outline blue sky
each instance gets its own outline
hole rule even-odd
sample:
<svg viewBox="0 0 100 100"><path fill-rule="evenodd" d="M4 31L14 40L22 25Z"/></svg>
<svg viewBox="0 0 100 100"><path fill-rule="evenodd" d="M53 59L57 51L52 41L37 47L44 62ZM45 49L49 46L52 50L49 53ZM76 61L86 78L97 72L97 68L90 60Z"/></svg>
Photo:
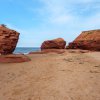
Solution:
<svg viewBox="0 0 100 100"><path fill-rule="evenodd" d="M67 42L67 43L74 40L81 32L81 31L95 29L100 29L100 0L0 0L0 22L1 24L5 24L10 28L14 29L19 32L20 32L20 38L17 46L20 47L39 47L44 40L52 39L60 37L64 38Z"/></svg>

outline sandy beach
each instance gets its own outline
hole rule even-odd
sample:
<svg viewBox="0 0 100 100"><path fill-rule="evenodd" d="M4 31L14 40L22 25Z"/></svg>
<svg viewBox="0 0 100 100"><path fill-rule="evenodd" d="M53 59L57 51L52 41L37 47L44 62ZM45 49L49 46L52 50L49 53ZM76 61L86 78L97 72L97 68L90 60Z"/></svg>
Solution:
<svg viewBox="0 0 100 100"><path fill-rule="evenodd" d="M91 52L83 53L75 52L77 53L71 52L67 51L61 54L52 53L44 54L31 54L27 55L31 60L32 61L21 63L0 63L0 100L100 100L100 52Z"/></svg>

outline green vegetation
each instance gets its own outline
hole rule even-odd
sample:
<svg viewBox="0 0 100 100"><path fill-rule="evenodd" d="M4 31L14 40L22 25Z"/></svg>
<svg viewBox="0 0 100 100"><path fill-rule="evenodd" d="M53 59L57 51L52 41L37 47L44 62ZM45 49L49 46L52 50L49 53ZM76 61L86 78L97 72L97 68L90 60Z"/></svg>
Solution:
<svg viewBox="0 0 100 100"><path fill-rule="evenodd" d="M2 24L0 26L5 27L8 25Z"/></svg>
<svg viewBox="0 0 100 100"><path fill-rule="evenodd" d="M88 34L92 34L94 32L88 32Z"/></svg>

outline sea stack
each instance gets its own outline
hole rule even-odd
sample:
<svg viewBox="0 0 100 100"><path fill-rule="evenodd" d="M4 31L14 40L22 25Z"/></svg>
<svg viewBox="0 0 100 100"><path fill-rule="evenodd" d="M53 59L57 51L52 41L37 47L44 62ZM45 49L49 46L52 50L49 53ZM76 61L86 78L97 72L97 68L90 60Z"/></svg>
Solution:
<svg viewBox="0 0 100 100"><path fill-rule="evenodd" d="M65 40L61 38L56 38L58 39L44 41L41 46L41 50L46 49L65 49L66 43L66 41Z"/></svg>
<svg viewBox="0 0 100 100"><path fill-rule="evenodd" d="M13 30L8 28L4 25L0 25L0 54L4 55L8 54L12 54L16 47L19 37L19 34L21 34Z"/></svg>
<svg viewBox="0 0 100 100"><path fill-rule="evenodd" d="M71 43L70 42L68 48L71 49L80 49L91 50L100 51L100 29L96 30L84 31Z"/></svg>

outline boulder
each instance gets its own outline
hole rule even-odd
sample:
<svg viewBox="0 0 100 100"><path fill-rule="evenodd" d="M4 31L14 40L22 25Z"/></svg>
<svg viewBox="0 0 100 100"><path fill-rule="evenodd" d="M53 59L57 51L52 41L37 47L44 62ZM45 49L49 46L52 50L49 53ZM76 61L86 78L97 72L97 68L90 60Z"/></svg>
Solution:
<svg viewBox="0 0 100 100"><path fill-rule="evenodd" d="M61 38L56 38L58 39L44 41L41 46L41 50L46 49L64 49L66 44L66 41L65 40Z"/></svg>
<svg viewBox="0 0 100 100"><path fill-rule="evenodd" d="M15 50L19 37L19 33L13 30L9 29L5 26L4 25L0 25L0 54L5 54L3 55L8 54L14 53L12 52Z"/></svg>
<svg viewBox="0 0 100 100"><path fill-rule="evenodd" d="M71 44L70 42L67 48L70 49L80 49L91 50L100 51L100 30L92 30L88 31L83 31Z"/></svg>

